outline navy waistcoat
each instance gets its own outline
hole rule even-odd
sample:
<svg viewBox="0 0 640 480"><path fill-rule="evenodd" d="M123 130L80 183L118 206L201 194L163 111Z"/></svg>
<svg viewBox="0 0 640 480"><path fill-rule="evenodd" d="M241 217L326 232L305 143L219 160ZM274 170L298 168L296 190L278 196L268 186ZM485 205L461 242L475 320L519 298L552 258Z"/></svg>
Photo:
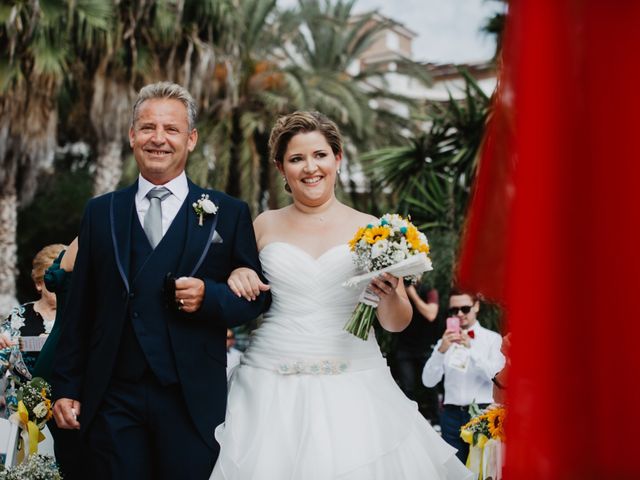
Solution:
<svg viewBox="0 0 640 480"><path fill-rule="evenodd" d="M157 247L153 250L134 210L132 216L130 270L130 283L131 287L128 314L124 327L114 373L114 377L134 381L138 380L149 367L161 384L168 385L179 382L167 323L175 320L175 310L173 305L168 306L163 291L165 276L170 272L176 272L186 240L187 210L185 202Z"/></svg>

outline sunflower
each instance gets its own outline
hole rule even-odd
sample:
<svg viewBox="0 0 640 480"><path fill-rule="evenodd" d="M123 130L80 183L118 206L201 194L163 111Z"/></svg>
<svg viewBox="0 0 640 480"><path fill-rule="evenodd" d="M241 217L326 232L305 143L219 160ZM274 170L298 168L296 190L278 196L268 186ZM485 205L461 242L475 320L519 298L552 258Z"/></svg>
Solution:
<svg viewBox="0 0 640 480"><path fill-rule="evenodd" d="M355 250L355 247L362 237L364 233L367 229L366 227L360 227L354 236L349 242L349 244L351 251Z"/></svg>
<svg viewBox="0 0 640 480"><path fill-rule="evenodd" d="M498 408L487 411L485 414L486 418L487 418L489 431L491 435L491 438L499 440L504 440L504 424L505 412L503 408Z"/></svg>
<svg viewBox="0 0 640 480"><path fill-rule="evenodd" d="M377 226L370 228L366 229L365 234L364 232L364 237L368 244L373 244L381 240L388 238L391 232L390 228L386 226Z"/></svg>
<svg viewBox="0 0 640 480"><path fill-rule="evenodd" d="M405 235L407 241L413 250L414 250L428 254L429 253L429 249L428 245L422 242L420 237L420 233L415 226L412 225L407 228Z"/></svg>

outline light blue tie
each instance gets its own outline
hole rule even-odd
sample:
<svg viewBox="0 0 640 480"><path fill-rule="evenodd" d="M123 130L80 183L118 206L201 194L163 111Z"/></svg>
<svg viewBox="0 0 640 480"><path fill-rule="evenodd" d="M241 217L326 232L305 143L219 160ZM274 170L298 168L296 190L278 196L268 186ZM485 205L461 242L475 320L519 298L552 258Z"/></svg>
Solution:
<svg viewBox="0 0 640 480"><path fill-rule="evenodd" d="M159 187L149 191L146 196L150 200L150 205L144 219L144 223L143 227L146 235L152 247L155 248L162 238L162 211L161 202L172 193L165 187Z"/></svg>

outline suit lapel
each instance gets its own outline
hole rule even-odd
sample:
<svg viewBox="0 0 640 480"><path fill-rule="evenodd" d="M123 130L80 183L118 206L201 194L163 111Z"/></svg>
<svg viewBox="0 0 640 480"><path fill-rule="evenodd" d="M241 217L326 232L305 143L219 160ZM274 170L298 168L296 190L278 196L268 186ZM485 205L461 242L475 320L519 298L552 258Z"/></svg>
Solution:
<svg viewBox="0 0 640 480"><path fill-rule="evenodd" d="M198 216L193 209L192 205L200 199L202 194L208 193L212 201L217 204L217 200L212 196L212 192L203 189L193 183L189 180L189 191L187 199L187 226L185 246L182 255L177 272L178 276L193 276L197 271L209 250L218 220L219 213L204 216L202 227L198 222Z"/></svg>
<svg viewBox="0 0 640 480"><path fill-rule="evenodd" d="M137 181L129 187L119 191L112 193L110 204L110 214L111 232L117 267L128 293L130 289L129 282L131 228L132 216L135 211L135 194L137 191Z"/></svg>

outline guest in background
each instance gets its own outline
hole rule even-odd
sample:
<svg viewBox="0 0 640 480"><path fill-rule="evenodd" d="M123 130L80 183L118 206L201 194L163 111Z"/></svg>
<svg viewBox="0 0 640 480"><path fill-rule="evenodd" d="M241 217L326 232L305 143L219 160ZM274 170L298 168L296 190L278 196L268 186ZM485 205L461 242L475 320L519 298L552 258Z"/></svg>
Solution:
<svg viewBox="0 0 640 480"><path fill-rule="evenodd" d="M422 373L422 380L425 386L433 388L444 377L444 408L440 417L443 439L458 450L457 457L465 463L470 446L460 438L460 428L470 420L469 405L475 402L481 409L493 403L492 379L504 366L505 360L501 350L502 336L481 326L476 317L480 307L479 301L475 295L454 289L450 292L449 307L449 315L459 320L459 328L447 327L442 337L438 342Z"/></svg>
<svg viewBox="0 0 640 480"><path fill-rule="evenodd" d="M44 283L47 290L55 294L57 306L54 325L41 351L34 368L34 376L39 376L50 382L53 360L62 328L64 318L63 314L66 303L66 299L71 280L71 275L78 247L77 236L71 243L67 249L61 252L44 274Z"/></svg>
<svg viewBox="0 0 640 480"><path fill-rule="evenodd" d="M506 404L506 392L510 363L509 353L510 345L510 338L511 334L507 334L502 338L501 352L504 356L506 360L504 367L492 378L493 386L493 393L495 403Z"/></svg>
<svg viewBox="0 0 640 480"><path fill-rule="evenodd" d="M56 312L56 296L48 290L44 282L45 271L67 246L62 244L53 244L45 247L36 254L33 260L31 276L39 296L38 300L15 307L10 314L0 325L0 348L3 352L4 360L8 360L8 356L11 349L19 344L19 338L23 336L31 336L48 335L53 328ZM33 374L34 367L40 352L22 352L22 358L30 374Z"/></svg>
<svg viewBox="0 0 640 480"><path fill-rule="evenodd" d="M44 275L44 283L48 290L55 293L57 305L55 323L40 353L34 369L34 376L39 376L50 382L55 353L64 323L64 310L71 281L72 274L78 247L77 236L65 251L61 252L59 256L47 270ZM85 461L87 456L80 438L78 430L67 430L59 429L53 419L47 424L54 439L54 449L57 463L65 480L81 480L86 478L86 470Z"/></svg>
<svg viewBox="0 0 640 480"><path fill-rule="evenodd" d="M442 334L443 328L437 320L438 308L438 291L423 281L415 286L407 286L406 290L413 309L412 321L407 328L396 335L397 339L394 356L394 375L400 387L408 398L417 402L421 413L433 425L439 425L439 404L437 387L424 387L420 379L423 368L432 351L434 346Z"/></svg>

